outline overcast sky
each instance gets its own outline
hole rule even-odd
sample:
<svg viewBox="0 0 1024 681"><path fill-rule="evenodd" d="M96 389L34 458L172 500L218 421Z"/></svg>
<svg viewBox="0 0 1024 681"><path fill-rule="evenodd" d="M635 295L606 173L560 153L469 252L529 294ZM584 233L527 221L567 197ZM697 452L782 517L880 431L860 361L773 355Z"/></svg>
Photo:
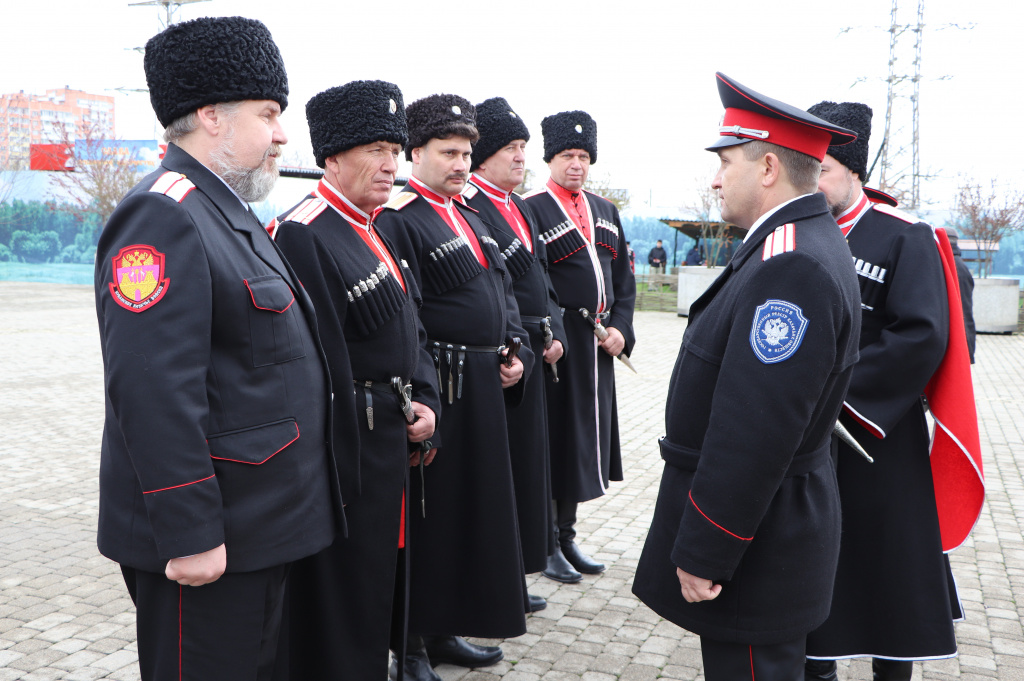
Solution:
<svg viewBox="0 0 1024 681"><path fill-rule="evenodd" d="M823 99L867 102L875 111L871 158L883 136L891 1L760 0L568 3L554 0L508 3L284 1L254 0L210 0L180 7L177 19L242 14L267 23L283 54L290 81L290 105L282 119L290 139L286 156L300 155L312 165L303 104L318 91L356 79L384 79L400 85L407 103L432 93L453 92L475 102L503 95L530 126L529 167L546 179L539 122L545 115L569 109L587 110L598 123L598 161L591 171L632 192L634 211L668 218L692 201L696 180L711 176L715 157L702 149L714 139L722 111L713 73L718 70L765 94L805 109ZM1008 186L1024 187L1024 165L1015 136L1022 131L1024 44L1019 32L1024 9L1012 0L926 0L921 91L921 153L923 169L939 176L925 185L922 199L935 208L948 208L958 176L994 177ZM0 92L37 92L64 86L117 96L117 134L124 139L152 139L159 132L145 93L115 93L114 88L145 88L141 54L132 51L159 30L162 8L129 6L128 0L45 0L5 3L0 11L6 31L0 45ZM900 22L913 21L917 0L901 0ZM912 38L907 34L901 72L911 74Z"/></svg>

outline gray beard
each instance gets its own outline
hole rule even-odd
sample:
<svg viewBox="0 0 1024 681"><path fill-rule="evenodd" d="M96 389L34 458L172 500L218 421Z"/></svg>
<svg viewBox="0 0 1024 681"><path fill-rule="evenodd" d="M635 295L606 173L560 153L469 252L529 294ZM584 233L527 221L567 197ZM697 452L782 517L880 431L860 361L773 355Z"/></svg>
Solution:
<svg viewBox="0 0 1024 681"><path fill-rule="evenodd" d="M221 147L210 154L212 168L223 180L230 187L246 202L260 202L268 197L279 176L279 171L275 159L270 170L264 168L266 162L273 147L269 148L258 166L254 168L249 168L238 165L234 151L233 136L228 136Z"/></svg>

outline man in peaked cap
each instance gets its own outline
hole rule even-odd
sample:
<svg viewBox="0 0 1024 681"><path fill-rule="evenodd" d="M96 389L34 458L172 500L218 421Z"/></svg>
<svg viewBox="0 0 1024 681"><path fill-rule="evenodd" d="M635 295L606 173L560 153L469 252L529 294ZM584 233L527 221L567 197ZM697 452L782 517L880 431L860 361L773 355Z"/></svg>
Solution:
<svg viewBox="0 0 1024 681"><path fill-rule="evenodd" d="M376 221L379 229L408 263L412 278L423 294L420 312L442 397L442 420L433 440L437 457L412 477L410 496L410 566L409 653L392 668L404 664L406 678L436 680L431 664L448 662L472 668L496 664L502 657L501 648L472 645L461 636L501 638L524 634L527 603L504 410L506 403L522 401L524 384L520 379L531 370L534 355L526 343L515 358L511 349L528 336L521 326L507 265L492 234L460 196L469 174L473 141L478 139L473 105L460 96L443 94L426 97L410 104L406 110L409 132L405 155L413 164L412 177L402 193L388 203Z"/></svg>
<svg viewBox="0 0 1024 681"><path fill-rule="evenodd" d="M922 395L926 394L940 431L957 425L944 423L946 402L932 380L938 373L957 369L949 363L957 360L964 380L953 406L957 417L975 414L961 308L947 294L956 294L956 275L944 273L944 260L954 261L944 233L938 234L928 225L884 203L873 203L862 189L867 177L868 149L872 112L866 104L821 102L808 109L811 114L858 132L855 143L828 147L818 184L847 241L858 275L863 320L859 342L860 353L845 402L842 422L875 460L869 463L840 442L836 467L843 513L842 545L829 618L807 640L808 659L807 679L836 679L836 658L872 656L874 677L878 681L910 681L914 660L950 657L957 653L953 621L963 616L945 549L961 543L965 534L949 546L939 518L944 500L933 477L945 476L941 436L930 453L930 437ZM968 445L972 438L960 436L957 440ZM976 515L965 520L968 531ZM968 489L970 479L958 484ZM977 442L976 420L972 439Z"/></svg>
<svg viewBox="0 0 1024 681"><path fill-rule="evenodd" d="M585 554L574 540L578 504L604 495L610 480L623 480L618 428L613 362L619 354L629 355L635 341L632 322L636 291L618 211L609 200L582 189L592 163L597 162L596 122L584 111L566 111L546 117L542 122L545 160L552 174L545 186L526 195L527 204L536 217L549 260L549 274L560 305L565 309L564 322L569 351L558 367L559 381L547 380L547 392L552 486L555 514L557 545L543 574L554 580L568 583L581 581L582 573L597 574L606 568ZM595 325L603 326L608 335L600 342L595 334Z"/></svg>
<svg viewBox="0 0 1024 681"><path fill-rule="evenodd" d="M468 203L490 227L511 277L523 327L528 331L530 345L538 357L543 356L544 362L536 362L525 386L526 395L520 404L506 406L518 522L525 573L544 571L554 543L551 509L551 493L547 409L545 393L545 365L554 365L562 355L565 335L560 308L547 273L549 263L536 221L525 201L513 191L522 183L525 171L525 147L531 136L527 126L503 98L495 97L476 105L479 139L474 146L469 184L464 193ZM530 595L530 610L535 611L547 606L542 597Z"/></svg>
<svg viewBox="0 0 1024 681"><path fill-rule="evenodd" d="M291 563L325 548L345 526L336 468L330 449L331 385L310 299L246 202L264 199L277 176L276 157L287 139L278 119L287 102L287 79L279 52L264 24L243 17L207 18L173 25L147 42L144 64L152 103L169 143L162 165L124 196L102 232L97 251L96 302L105 375L106 411L100 467L99 549L119 564L136 608L141 677L146 680L269 679L275 663L286 575Z"/></svg>
<svg viewBox="0 0 1024 681"><path fill-rule="evenodd" d="M289 578L289 666L292 679L383 679L387 672L391 632L405 631L405 495L410 443L421 443L432 435L441 410L432 360L425 348L426 336L417 314L420 295L404 262L372 224L379 208L390 196L402 147L408 138L403 95L396 85L381 81L357 81L316 94L305 106L314 155L325 176L312 192L270 224L272 235L304 284L318 314L319 331L335 386L355 385L356 424L347 401L335 406L335 431L346 435L334 441L349 532L322 552L296 563ZM395 389L394 379L400 387L410 386L413 423L408 423L402 409L405 396ZM399 638L393 645L400 653L404 646Z"/></svg>
<svg viewBox="0 0 1024 681"><path fill-rule="evenodd" d="M860 321L856 276L849 255L823 196L816 193L820 162L829 144L851 141L856 135L717 74L719 93L726 110L718 139L709 149L719 155L721 165L712 183L720 197L722 218L748 230L746 237L713 285L693 303L666 401L666 436L659 442L665 466L655 513L634 580L634 593L661 616L699 635L707 681L746 679L793 681L803 675L805 636L827 617L839 546L840 520L838 492L832 460L833 430L857 356Z"/></svg>

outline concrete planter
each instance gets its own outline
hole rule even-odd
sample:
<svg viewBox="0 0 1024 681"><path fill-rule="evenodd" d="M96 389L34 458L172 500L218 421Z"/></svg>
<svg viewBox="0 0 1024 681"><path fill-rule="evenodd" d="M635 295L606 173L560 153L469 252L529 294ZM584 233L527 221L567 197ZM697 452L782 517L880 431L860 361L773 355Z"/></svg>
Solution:
<svg viewBox="0 0 1024 681"><path fill-rule="evenodd" d="M723 268L719 267L709 268L705 266L680 266L678 270L677 316L688 316L691 303L699 297L721 273Z"/></svg>
<svg viewBox="0 0 1024 681"><path fill-rule="evenodd" d="M977 333L1011 333L1017 330L1019 306L1019 283L1017 279L988 278L980 278L974 280L973 301L973 313Z"/></svg>

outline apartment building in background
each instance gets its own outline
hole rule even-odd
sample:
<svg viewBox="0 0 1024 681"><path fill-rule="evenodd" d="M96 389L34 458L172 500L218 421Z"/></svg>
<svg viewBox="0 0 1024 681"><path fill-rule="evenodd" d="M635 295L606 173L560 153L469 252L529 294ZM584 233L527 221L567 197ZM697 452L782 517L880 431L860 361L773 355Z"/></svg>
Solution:
<svg viewBox="0 0 1024 681"><path fill-rule="evenodd" d="M61 143L62 130L67 132L67 139L74 140L82 135L86 129L91 130L94 137L113 137L115 126L114 97L89 93L65 87L60 89L47 90L44 95L27 94L23 91L12 94L0 94L0 170L28 169L30 157L30 144Z"/></svg>

